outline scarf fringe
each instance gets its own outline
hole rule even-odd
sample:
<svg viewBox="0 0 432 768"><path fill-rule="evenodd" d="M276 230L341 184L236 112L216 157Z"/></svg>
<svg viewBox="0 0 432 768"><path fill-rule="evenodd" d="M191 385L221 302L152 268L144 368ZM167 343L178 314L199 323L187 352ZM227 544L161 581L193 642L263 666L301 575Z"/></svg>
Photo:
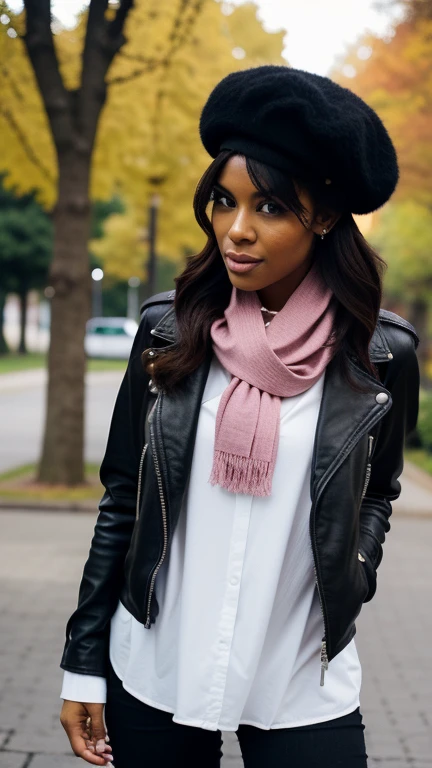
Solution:
<svg viewBox="0 0 432 768"><path fill-rule="evenodd" d="M270 468L270 462L236 455L222 451L215 451L211 475L208 481L213 485L219 484L222 487L233 493L242 493L255 496L263 497L271 495L272 474Z"/></svg>

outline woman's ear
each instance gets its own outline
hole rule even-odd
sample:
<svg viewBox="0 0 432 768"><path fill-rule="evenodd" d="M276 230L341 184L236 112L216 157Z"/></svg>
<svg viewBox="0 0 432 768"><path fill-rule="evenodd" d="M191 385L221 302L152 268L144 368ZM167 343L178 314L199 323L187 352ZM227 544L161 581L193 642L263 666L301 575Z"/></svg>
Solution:
<svg viewBox="0 0 432 768"><path fill-rule="evenodd" d="M312 231L321 236L324 228L328 234L335 225L340 218L342 213L327 209L321 208L316 214L313 222L311 226Z"/></svg>

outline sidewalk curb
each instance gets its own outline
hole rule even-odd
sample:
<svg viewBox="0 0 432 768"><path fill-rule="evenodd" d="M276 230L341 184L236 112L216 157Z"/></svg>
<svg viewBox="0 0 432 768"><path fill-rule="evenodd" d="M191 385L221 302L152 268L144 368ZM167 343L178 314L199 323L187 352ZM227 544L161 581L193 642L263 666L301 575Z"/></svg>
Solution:
<svg viewBox="0 0 432 768"><path fill-rule="evenodd" d="M428 520L432 520L432 508L430 511L421 509L408 510L405 506L397 507L397 502L393 502L394 505L392 514L390 518L390 523L392 523L397 519L405 519Z"/></svg>
<svg viewBox="0 0 432 768"><path fill-rule="evenodd" d="M54 512L98 514L98 502L92 503L46 502L14 501L0 498L0 511L23 511L27 512L31 511L38 512ZM430 510L418 509L409 509L404 506L398 507L398 499L393 505L393 513L392 518L397 518L428 519L432 519L432 505Z"/></svg>
<svg viewBox="0 0 432 768"><path fill-rule="evenodd" d="M419 467L406 459L404 462L404 474L408 477L414 482L418 483L422 487L432 493L432 476Z"/></svg>
<svg viewBox="0 0 432 768"><path fill-rule="evenodd" d="M19 511L52 512L85 513L97 514L99 500L78 502L58 501L48 501L12 500L0 497L0 510ZM432 519L432 477L409 461L405 461L404 466L404 474L412 481L431 493L431 505L429 509L422 507L407 507L403 495L398 499L392 503L394 517L403 518Z"/></svg>
<svg viewBox="0 0 432 768"><path fill-rule="evenodd" d="M98 514L98 501L92 502L53 502L31 501L25 500L19 501L0 498L0 510L11 511L25 511L46 512L89 513Z"/></svg>
<svg viewBox="0 0 432 768"><path fill-rule="evenodd" d="M27 390L40 387L44 388L47 386L48 376L46 368L39 368L22 371L5 373L0 374L0 394ZM86 371L85 376L85 383L87 387L90 384L101 384L111 383L120 384L124 372L118 369L108 370L101 371Z"/></svg>

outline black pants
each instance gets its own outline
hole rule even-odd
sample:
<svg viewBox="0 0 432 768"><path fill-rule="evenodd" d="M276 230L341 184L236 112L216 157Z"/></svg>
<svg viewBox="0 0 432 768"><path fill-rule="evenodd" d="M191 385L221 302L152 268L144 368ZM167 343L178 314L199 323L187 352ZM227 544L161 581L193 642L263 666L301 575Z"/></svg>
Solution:
<svg viewBox="0 0 432 768"><path fill-rule="evenodd" d="M222 755L222 743L221 732L173 723L172 715L142 703L123 689L121 682L111 668L109 676L107 702L105 711L106 723L114 758L114 768L219 768ZM361 713L357 710L346 716L312 726L267 730L240 724L237 732L245 768L367 768L367 759Z"/></svg>

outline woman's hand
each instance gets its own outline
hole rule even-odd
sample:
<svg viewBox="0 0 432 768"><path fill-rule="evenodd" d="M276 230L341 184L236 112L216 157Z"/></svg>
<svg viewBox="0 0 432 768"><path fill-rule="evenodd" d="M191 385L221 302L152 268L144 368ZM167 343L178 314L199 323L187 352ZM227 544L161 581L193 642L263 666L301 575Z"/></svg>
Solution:
<svg viewBox="0 0 432 768"><path fill-rule="evenodd" d="M105 727L103 714L104 710L104 704L82 703L65 700L60 715L60 721L66 732L75 755L92 764L102 766L111 765L113 758L112 749L105 741L107 735Z"/></svg>

